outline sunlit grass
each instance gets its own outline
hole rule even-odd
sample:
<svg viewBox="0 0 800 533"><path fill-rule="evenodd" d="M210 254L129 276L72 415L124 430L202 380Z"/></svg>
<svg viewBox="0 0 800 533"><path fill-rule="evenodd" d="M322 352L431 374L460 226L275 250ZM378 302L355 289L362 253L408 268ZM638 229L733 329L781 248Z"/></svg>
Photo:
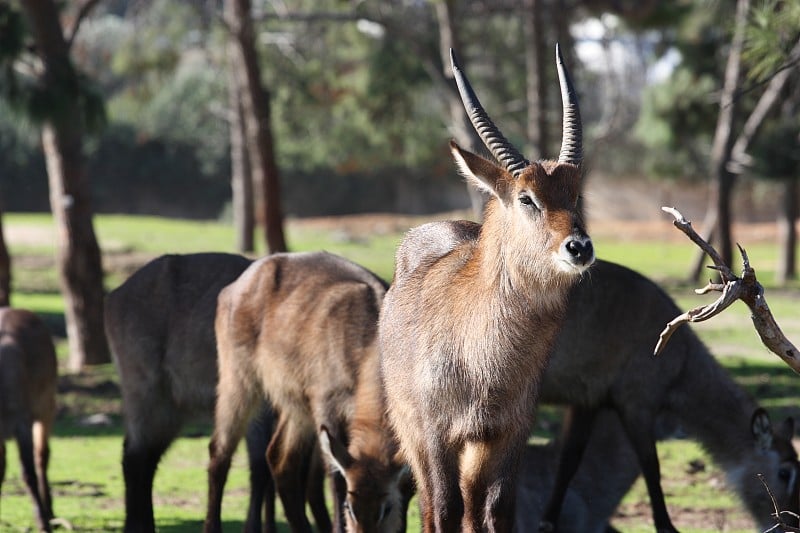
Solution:
<svg viewBox="0 0 800 533"><path fill-rule="evenodd" d="M60 416L54 439L50 476L54 486L56 513L82 531L120 531L124 514L121 466L122 434L118 398L79 396L61 393L59 401L71 411L90 413L112 408L112 427L98 430L83 429L77 420ZM722 317L692 326L724 365L770 411L797 412L797 376L764 348L753 330L747 308L737 301ZM106 259L116 254L134 254L143 261L164 253L189 253L205 251L233 252L233 231L228 223L110 215L95 216L95 228ZM64 311L55 270L54 226L50 215L4 214L5 233L18 236L8 242L14 261L13 305L33 309L51 320L59 320ZM198 531L205 512L207 445L208 426L200 426L202 436L178 438L160 465L155 486L156 514L160 531L181 532ZM716 509L733 515L741 510L729 491L717 490L719 471L694 442L681 440L658 444L669 506L709 511L708 528L694 529L679 526L682 531L717 531L722 529ZM697 249L689 241L649 242L598 238L595 243L599 257L623 264L661 282L683 310L712 301L718 295L697 296L692 289L703 285L683 282ZM296 251L324 249L351 259L390 281L395 249L403 234L398 232L355 237L336 230L313 230L289 220L286 229L290 248ZM785 288L774 287L775 246L759 243L747 246L750 258L767 290L768 301L789 338L800 339L800 316L797 312L800 291L797 282ZM25 531L33 525L30 503L21 485L15 445L9 445L9 465L0 506L0 531ZM223 508L224 518L230 530L240 530L246 505L246 471L244 450L239 450L231 474ZM98 383L116 380L112 364L87 370L86 378ZM625 500L625 505L650 505L644 486L640 480ZM704 472L686 475L687 465L698 458L707 466ZM627 531L653 531L649 519L623 529ZM107 290L122 282L125 276L115 272L106 277ZM409 519L409 531L419 530L418 512L413 507ZM542 410L539 420L556 420L559 412L549 408ZM63 342L58 346L62 360L67 349ZM264 253L259 236L257 253ZM542 430L539 439L552 437ZM197 434L195 427L186 433Z"/></svg>

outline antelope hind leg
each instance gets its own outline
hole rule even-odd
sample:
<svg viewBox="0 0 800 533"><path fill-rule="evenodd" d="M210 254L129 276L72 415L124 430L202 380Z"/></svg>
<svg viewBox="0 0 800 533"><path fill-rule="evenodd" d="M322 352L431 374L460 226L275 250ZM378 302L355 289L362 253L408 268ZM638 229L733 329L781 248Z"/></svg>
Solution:
<svg viewBox="0 0 800 533"><path fill-rule="evenodd" d="M655 527L658 533L674 533L678 531L672 523L666 505L660 479L660 467L655 440L653 436L652 424L645 420L638 419L629 413L621 413L621 419L627 435L631 442L638 458L649 494Z"/></svg>
<svg viewBox="0 0 800 533"><path fill-rule="evenodd" d="M577 471L588 443L597 413L596 409L569 406L564 416L562 431L562 447L560 452L554 485L549 499L543 513L539 528L540 533L554 532L558 530L557 526L565 496L570 483Z"/></svg>

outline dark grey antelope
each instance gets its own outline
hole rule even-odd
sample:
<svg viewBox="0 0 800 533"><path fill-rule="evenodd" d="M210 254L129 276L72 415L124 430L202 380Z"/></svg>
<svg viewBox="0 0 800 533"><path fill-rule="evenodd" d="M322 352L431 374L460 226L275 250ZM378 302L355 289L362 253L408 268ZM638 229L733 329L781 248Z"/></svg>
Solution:
<svg viewBox="0 0 800 533"><path fill-rule="evenodd" d="M482 225L464 221L430 223L411 230L397 249L394 281L387 294L380 320L380 342L382 373L387 399L388 415L417 483L424 531L510 531L513 525L516 471L532 423L541 377L564 316L569 288L595 259L577 204L580 186L581 126L576 96L560 53L556 47L557 67L562 90L564 125L561 152L557 161L528 162L503 136L485 112L451 52L452 65L462 100L475 128L500 166L450 143L458 169L475 186L491 194Z"/></svg>
<svg viewBox="0 0 800 533"><path fill-rule="evenodd" d="M612 533L618 531L609 524L615 511L636 480L640 472L634 451L615 412L607 409L601 409L587 446L582 462L564 496L563 511L559 517L558 528L563 533ZM546 445L527 445L519 472L517 489L516 530L521 533L534 532L538 529L548 497L554 483L561 450L560 442L557 440Z"/></svg>
<svg viewBox="0 0 800 533"><path fill-rule="evenodd" d="M378 374L377 319L387 285L370 272L342 258L321 252L315 253L275 254L255 262L233 283L220 292L215 326L219 358L219 380L214 431L210 447L208 506L205 525L206 533L221 531L220 516L224 486L231 459L254 409L266 396L277 411L277 426L267 451L267 460L292 531L310 532L310 526L304 512L308 459L318 441L331 472L334 506L334 524L336 531L394 533L405 530L405 513L410 496L407 470L397 456L397 447L389 427L385 424L383 396Z"/></svg>
<svg viewBox="0 0 800 533"><path fill-rule="evenodd" d="M37 315L27 310L4 307L0 309L0 487L5 476L6 460L5 440L15 436L22 467L22 473L27 490L33 502L37 526L42 531L50 532L53 515L51 492L47 474L50 451L48 441L56 415L57 363L55 350L49 330Z"/></svg>
<svg viewBox="0 0 800 533"><path fill-rule="evenodd" d="M561 510L563 498L572 477L578 468L601 409L610 409L617 414L643 474L650 497L656 530L660 532L677 531L670 519L661 485L656 440L677 431L699 441L718 465L726 472L730 486L738 495L760 531L766 531L774 525L771 516L773 505L757 474L762 474L773 493L780 510L798 512L798 485L800 481L800 466L791 441L795 424L790 418L773 428L766 414L730 376L688 326L679 328L658 358L651 355L663 325L681 313L671 298L652 281L622 266L598 260L571 292L566 319L541 385L541 402L567 405L569 413L564 428L562 456L552 495L543 515L542 530L553 531L564 514Z"/></svg>
<svg viewBox="0 0 800 533"><path fill-rule="evenodd" d="M152 493L154 476L161 457L188 421L213 418L217 377L217 358L214 325L218 294L222 288L235 280L252 262L239 255L216 253L199 253L184 255L164 255L146 264L107 297L105 307L105 328L120 378L123 405L125 432L122 463L125 485L125 532L155 532ZM266 443L272 431L272 412L265 406L248 435L248 446L251 468L251 500L245 530L252 533L260 533L262 529L262 501L266 502L265 531L275 531L273 507L274 491L265 458ZM331 529L326 509L316 506L314 512L323 531Z"/></svg>

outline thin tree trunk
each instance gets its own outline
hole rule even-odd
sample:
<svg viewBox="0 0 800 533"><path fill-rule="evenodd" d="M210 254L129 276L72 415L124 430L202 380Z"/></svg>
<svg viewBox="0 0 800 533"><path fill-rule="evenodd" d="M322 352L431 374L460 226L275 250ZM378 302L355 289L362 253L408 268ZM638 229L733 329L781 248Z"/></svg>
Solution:
<svg viewBox="0 0 800 533"><path fill-rule="evenodd" d="M781 70L773 76L746 121L732 149L732 170L739 173L749 162L750 158L746 153L752 141L774 105L779 99L791 75L796 72L797 65ZM798 39L788 57L800 57L800 41Z"/></svg>
<svg viewBox="0 0 800 533"><path fill-rule="evenodd" d="M459 45L457 27L453 16L454 0L443 0L434 3L439 31L439 44L440 54L444 75L448 82L447 100L452 134L458 144L474 152L480 153L480 149L483 145L473 127L461 101L453 76L450 63L450 48L458 53L462 49ZM482 218L484 208L487 198L473 187L468 185L467 188L474 217L478 220ZM465 62L463 54L458 56L462 66Z"/></svg>
<svg viewBox="0 0 800 533"><path fill-rule="evenodd" d="M274 142L271 129L271 113L269 93L262 84L259 64L255 46L255 39L252 21L250 0L225 0L226 17L235 39L238 49L240 65L246 80L246 90L241 93L242 106L244 115L247 119L247 146L254 183L262 184L261 190L263 201L263 218L266 242L269 253L281 252L287 250L283 229L283 219L280 195L279 174L274 152Z"/></svg>
<svg viewBox="0 0 800 533"><path fill-rule="evenodd" d="M53 116L45 124L42 131L42 140L47 166L51 205L57 230L57 261L65 308L65 314L70 351L69 369L77 372L86 364L98 364L110 362L110 353L103 328L103 306L104 294L101 255L93 227L89 185L84 166L82 115L78 98L62 98L62 108L52 110ZM26 0L23 4L30 21L37 48L45 68L43 76L44 86L52 92L77 93L78 81L70 60L68 47L63 35L55 3L51 0Z"/></svg>
<svg viewBox="0 0 800 533"><path fill-rule="evenodd" d="M532 158L540 158L544 159L549 157L550 136L547 113L547 85L544 67L546 63L544 55L546 49L543 28L543 0L522 0L523 8L523 38L525 53L526 73L527 131L528 151Z"/></svg>
<svg viewBox="0 0 800 533"><path fill-rule="evenodd" d="M738 108L737 92L739 85L741 66L741 55L744 39L744 33L750 4L750 0L738 0L737 5L734 32L726 66L723 88L720 98L720 108L710 158L711 183L707 221L716 219L714 232L718 242L718 250L724 262L730 266L733 256L731 230L732 219L731 199L735 183L735 176L728 167L734 143L734 121ZM692 270L693 278L697 279L706 257L700 255Z"/></svg>
<svg viewBox="0 0 800 533"><path fill-rule="evenodd" d="M790 178L784 181L783 207L779 221L779 250L778 267L776 273L776 281L781 284L797 278L796 257L797 236L796 227L796 222L800 213L800 207L798 199L798 193L800 189L797 178Z"/></svg>
<svg viewBox="0 0 800 533"><path fill-rule="evenodd" d="M252 176L246 142L246 120L242 105L242 92L244 88L244 80L240 80L238 75L242 70L238 63L239 57L235 49L235 43L229 43L228 62L229 126L231 161L232 211L234 225L237 251L241 253L253 252L255 248L254 244L254 232L255 220Z"/></svg>
<svg viewBox="0 0 800 533"><path fill-rule="evenodd" d="M11 261L6 244L4 233L2 212L0 212L0 306L10 306L11 296Z"/></svg>

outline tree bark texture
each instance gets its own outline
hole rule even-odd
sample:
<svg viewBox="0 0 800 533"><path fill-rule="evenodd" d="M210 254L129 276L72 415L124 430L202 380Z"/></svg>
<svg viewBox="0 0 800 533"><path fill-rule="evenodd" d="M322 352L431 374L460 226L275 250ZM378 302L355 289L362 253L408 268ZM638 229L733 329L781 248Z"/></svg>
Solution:
<svg viewBox="0 0 800 533"><path fill-rule="evenodd" d="M263 212L261 217L256 217L263 221L267 248L269 253L282 252L287 250L283 229L283 217L281 205L279 172L274 153L274 140L272 135L270 97L268 92L262 83L259 64L255 46L255 38L251 12L250 0L225 0L226 19L237 45L239 60L235 63L240 65L247 89L241 92L242 111L247 123L246 132L247 149L254 183L261 184L261 193L263 200Z"/></svg>
<svg viewBox="0 0 800 533"><path fill-rule="evenodd" d="M720 254L725 264L732 264L733 251L732 247L731 226L732 222L731 201L736 177L729 168L732 157L734 141L734 123L738 108L738 95L741 66L741 58L750 0L737 0L735 27L725 71L723 87L720 97L720 108L710 158L710 168L711 184L708 211L703 231L707 231L712 222L714 226L713 234L717 240ZM698 278L705 260L705 256L699 256L692 271L693 280Z"/></svg>
<svg viewBox="0 0 800 533"><path fill-rule="evenodd" d="M776 281L781 284L797 278L796 257L797 235L796 224L800 210L800 204L798 200L798 194L800 190L797 177L785 179L782 203L781 217L778 222L779 242L779 254L776 275Z"/></svg>
<svg viewBox="0 0 800 533"><path fill-rule="evenodd" d="M77 372L86 364L98 364L110 362L110 353L104 332L103 319L104 288L101 255L93 227L89 185L84 165L82 115L77 98L62 99L63 104L43 126L42 141L46 160L51 204L57 231L57 261L65 308L65 316L70 350L69 369ZM52 0L25 0L23 4L34 34L37 50L44 64L43 84L51 91L77 92L78 80L69 57L69 50L62 30L56 5Z"/></svg>
<svg viewBox="0 0 800 533"><path fill-rule="evenodd" d="M245 83L238 77L242 70L238 64L239 56L235 48L236 44L232 42L228 45L228 62L229 126L230 137L231 167L232 211L236 242L236 248L239 253L253 252L255 248L254 235L255 223L254 208L254 190L251 171L246 142L246 118L243 111L242 102L242 93Z"/></svg>
<svg viewBox="0 0 800 533"><path fill-rule="evenodd" d="M443 0L434 3L439 31L439 48L444 76L448 81L447 102L449 111L451 132L457 143L461 146L476 153L481 153L483 144L473 127L461 100L451 68L450 55L450 48L455 51L462 66L466 63L459 43L457 26L454 12L455 0ZM467 189L470 199L473 215L478 221L482 218L484 208L487 198L473 187L467 184Z"/></svg>
<svg viewBox="0 0 800 533"><path fill-rule="evenodd" d="M548 105L547 98L547 77L545 73L545 50L550 48L545 45L546 40L542 25L544 4L543 0L522 0L523 10L522 9L526 71L527 129L527 150L533 159L545 159L550 157L549 148L551 146L550 131L547 114Z"/></svg>

